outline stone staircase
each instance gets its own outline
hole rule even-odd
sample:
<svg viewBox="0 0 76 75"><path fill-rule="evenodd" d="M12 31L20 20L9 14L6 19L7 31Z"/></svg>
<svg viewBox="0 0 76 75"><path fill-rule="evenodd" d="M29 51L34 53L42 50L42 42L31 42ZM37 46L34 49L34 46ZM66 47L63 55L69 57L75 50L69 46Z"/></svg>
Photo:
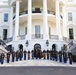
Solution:
<svg viewBox="0 0 76 75"><path fill-rule="evenodd" d="M58 66L63 67L61 66L68 67L66 66L71 67L76 67L76 63L74 63L71 65L70 65L68 60L67 63L62 63L64 62L60 63L59 61L48 60L40 59L32 59L30 60L25 60L12 62L8 63L0 64L0 66L4 66L2 67L6 66L7 67L14 66L12 67L17 66Z"/></svg>

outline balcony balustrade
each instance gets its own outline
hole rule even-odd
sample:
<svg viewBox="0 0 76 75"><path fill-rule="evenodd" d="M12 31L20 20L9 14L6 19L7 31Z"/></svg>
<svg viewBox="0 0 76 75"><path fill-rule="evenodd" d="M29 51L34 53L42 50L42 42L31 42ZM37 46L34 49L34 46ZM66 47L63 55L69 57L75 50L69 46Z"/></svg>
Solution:
<svg viewBox="0 0 76 75"><path fill-rule="evenodd" d="M8 39L3 41L6 43L11 42L13 39L13 37L9 37L11 38L6 38Z"/></svg>
<svg viewBox="0 0 76 75"><path fill-rule="evenodd" d="M53 39L58 40L59 39L58 35L49 35L49 39Z"/></svg>
<svg viewBox="0 0 76 75"><path fill-rule="evenodd" d="M70 39L66 37L63 37L63 40L69 43L70 41Z"/></svg>
<svg viewBox="0 0 76 75"><path fill-rule="evenodd" d="M43 34L32 34L32 39L43 39Z"/></svg>
<svg viewBox="0 0 76 75"><path fill-rule="evenodd" d="M18 37L17 35L17 40L24 40L25 39L25 35L19 35Z"/></svg>
<svg viewBox="0 0 76 75"><path fill-rule="evenodd" d="M24 11L23 11L19 13L19 16L26 14L28 14L28 10ZM32 13L42 13L44 11L40 10L32 10ZM47 10L48 15L49 14L55 15L57 14L53 11ZM60 16L61 20L63 18L61 14ZM15 19L15 15L14 14L13 19Z"/></svg>

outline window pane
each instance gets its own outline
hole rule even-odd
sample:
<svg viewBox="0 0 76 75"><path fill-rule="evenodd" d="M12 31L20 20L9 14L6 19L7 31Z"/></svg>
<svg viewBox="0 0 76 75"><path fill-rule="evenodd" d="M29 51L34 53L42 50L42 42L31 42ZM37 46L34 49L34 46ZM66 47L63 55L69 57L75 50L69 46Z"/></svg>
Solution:
<svg viewBox="0 0 76 75"><path fill-rule="evenodd" d="M72 39L73 39L73 29L69 29L69 38Z"/></svg>
<svg viewBox="0 0 76 75"><path fill-rule="evenodd" d="M6 40L7 38L7 29L3 29L3 40Z"/></svg>
<svg viewBox="0 0 76 75"><path fill-rule="evenodd" d="M35 36L36 38L40 38L40 26L38 25L36 26L35 27Z"/></svg>
<svg viewBox="0 0 76 75"><path fill-rule="evenodd" d="M8 22L8 14L4 14L4 22Z"/></svg>
<svg viewBox="0 0 76 75"><path fill-rule="evenodd" d="M68 21L72 21L72 13L68 13Z"/></svg>
<svg viewBox="0 0 76 75"><path fill-rule="evenodd" d="M49 27L49 35L51 35L51 27Z"/></svg>
<svg viewBox="0 0 76 75"><path fill-rule="evenodd" d="M35 26L35 34L40 34L40 26Z"/></svg>
<svg viewBox="0 0 76 75"><path fill-rule="evenodd" d="M27 27L25 27L25 36L27 33Z"/></svg>

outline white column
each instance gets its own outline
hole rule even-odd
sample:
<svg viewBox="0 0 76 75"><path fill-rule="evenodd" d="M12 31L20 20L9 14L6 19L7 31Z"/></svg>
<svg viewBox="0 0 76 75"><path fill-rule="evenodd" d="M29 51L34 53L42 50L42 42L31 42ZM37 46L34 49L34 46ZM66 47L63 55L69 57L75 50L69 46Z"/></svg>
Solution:
<svg viewBox="0 0 76 75"><path fill-rule="evenodd" d="M10 31L9 36L9 37L13 37L13 6L11 6L10 15L10 26L9 33Z"/></svg>
<svg viewBox="0 0 76 75"><path fill-rule="evenodd" d="M19 6L20 8L19 0L17 0L16 3L16 13L15 26L15 39L16 41L19 34Z"/></svg>
<svg viewBox="0 0 76 75"><path fill-rule="evenodd" d="M48 31L48 25L47 12L47 0L43 0L43 39L47 40L49 38Z"/></svg>
<svg viewBox="0 0 76 75"><path fill-rule="evenodd" d="M60 13L59 6L59 0L56 0L56 33L59 37L59 40L62 40L61 32L60 19L60 15L59 11Z"/></svg>
<svg viewBox="0 0 76 75"><path fill-rule="evenodd" d="M26 39L29 40L31 40L32 32L32 0L28 0L28 12L27 25L27 35Z"/></svg>
<svg viewBox="0 0 76 75"><path fill-rule="evenodd" d="M63 37L67 37L67 33L66 22L66 11L65 6L64 4L62 9L63 11Z"/></svg>

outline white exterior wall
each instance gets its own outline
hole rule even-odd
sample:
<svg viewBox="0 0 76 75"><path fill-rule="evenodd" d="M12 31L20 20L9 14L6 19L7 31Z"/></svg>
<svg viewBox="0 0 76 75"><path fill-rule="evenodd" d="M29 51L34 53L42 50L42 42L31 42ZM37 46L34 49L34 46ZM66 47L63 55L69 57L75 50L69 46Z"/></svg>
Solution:
<svg viewBox="0 0 76 75"><path fill-rule="evenodd" d="M67 11L66 13L67 17L66 15L67 21L66 20L67 26L67 33L69 39L69 28L73 28L73 32L74 40L76 40L76 4L73 3L76 3L76 0L72 0L72 2L67 2L66 12ZM68 21L68 13L71 12L72 14L72 21ZM69 5L69 3L70 3L70 4Z"/></svg>
<svg viewBox="0 0 76 75"><path fill-rule="evenodd" d="M0 30L1 34L0 32L1 39L3 39L3 29L7 29L8 30L7 33L7 39L9 36L8 32L9 34L9 30L10 22L9 24L10 20L10 11L9 7L4 7L0 8ZM8 13L8 22L4 22L4 14L7 13Z"/></svg>

